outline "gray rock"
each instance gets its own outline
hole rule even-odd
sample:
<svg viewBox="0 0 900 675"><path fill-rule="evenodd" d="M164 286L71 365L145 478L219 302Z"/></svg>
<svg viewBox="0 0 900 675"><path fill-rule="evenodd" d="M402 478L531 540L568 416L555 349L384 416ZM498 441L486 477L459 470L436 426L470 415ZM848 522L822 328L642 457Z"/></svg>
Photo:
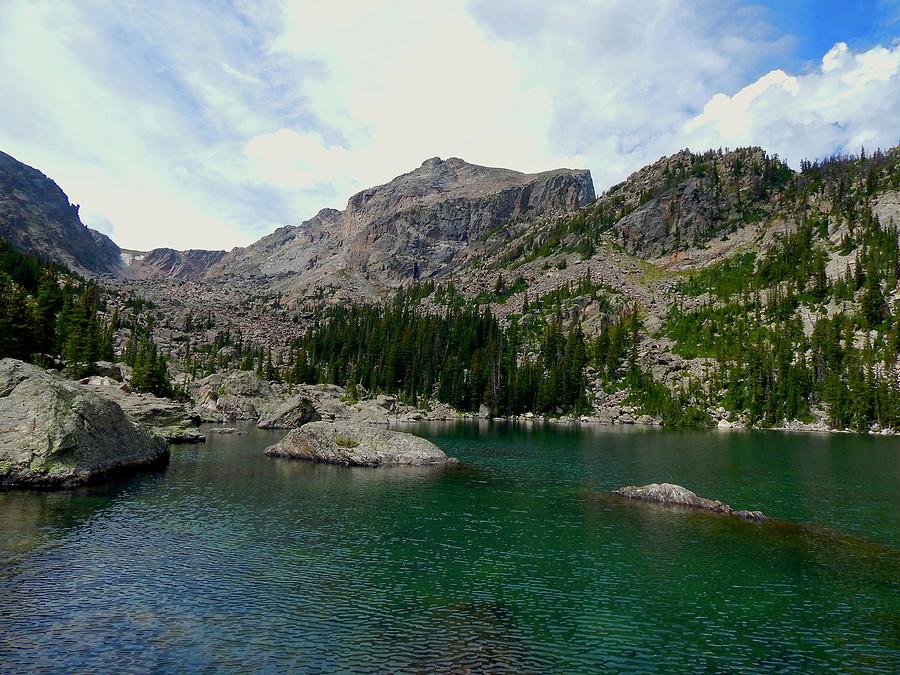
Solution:
<svg viewBox="0 0 900 675"><path fill-rule="evenodd" d="M16 487L68 487L97 480L114 473L138 468L166 464L169 454L165 440L133 423L117 404L76 383L32 365L11 359L3 359L0 363L0 485Z"/></svg>
<svg viewBox="0 0 900 675"><path fill-rule="evenodd" d="M324 209L300 225L281 228L250 246L233 250L205 273L207 278L246 276L266 277L268 286L282 289L341 271L353 278L394 286L407 279L428 278L457 266L469 248L478 244L480 236L518 217L550 217L587 205L595 199L593 182L589 171L562 169L533 174L470 164L458 158L441 159L436 157L426 160L421 166L382 185L369 188L350 197L345 210Z"/></svg>
<svg viewBox="0 0 900 675"><path fill-rule="evenodd" d="M388 411L393 412L397 405L397 399L393 396L383 395L379 395L374 399L376 404Z"/></svg>
<svg viewBox="0 0 900 675"><path fill-rule="evenodd" d="M205 430L207 434L224 435L243 435L247 432L231 427L221 427L217 428L210 428Z"/></svg>
<svg viewBox="0 0 900 675"><path fill-rule="evenodd" d="M98 361L93 364L93 371L95 375L119 381L123 381L125 380L121 366L125 364L119 364L106 361Z"/></svg>
<svg viewBox="0 0 900 675"><path fill-rule="evenodd" d="M411 434L350 422L327 422L320 421L308 423L299 429L292 430L281 442L266 449L267 456L306 460L330 464L373 467L378 466L423 465L441 465L456 462L432 443Z"/></svg>
<svg viewBox="0 0 900 675"><path fill-rule="evenodd" d="M200 406L208 410L220 413L223 420L257 420L260 416L259 409L270 403L274 395L270 385L251 371L232 370L213 374L195 383L191 389L195 399Z"/></svg>
<svg viewBox="0 0 900 675"><path fill-rule="evenodd" d="M720 501L700 497L693 492L679 485L667 483L658 484L654 483L643 486L627 486L612 491L613 494L635 500L654 502L660 504L693 508L728 515L732 515L749 520L762 522L767 518L759 511L736 511L730 506Z"/></svg>
<svg viewBox="0 0 900 675"><path fill-rule="evenodd" d="M389 411L386 409L375 400L363 400L356 404L352 417L352 421L365 422L372 424L389 424Z"/></svg>
<svg viewBox="0 0 900 675"><path fill-rule="evenodd" d="M224 421L223 414L216 409L202 406L194 406L190 412L191 416L200 421L206 423L220 423Z"/></svg>
<svg viewBox="0 0 900 675"><path fill-rule="evenodd" d="M170 278L181 280L190 280L202 278L210 267L216 264L226 255L226 251L220 250L191 250L179 251L168 248L157 248L146 253L135 255L132 259L128 268L128 276L143 279Z"/></svg>
<svg viewBox="0 0 900 675"><path fill-rule="evenodd" d="M762 197L754 194L752 172L740 169L765 162L765 153L759 148L740 148L720 156L707 155L703 159L710 173L714 166L722 182L719 192L711 188L711 176L694 175L693 171L699 158L684 150L656 162L631 175L626 181L610 189L595 202L595 208L606 210L615 209L622 215L611 230L619 243L631 252L645 258L655 258L680 247L695 245L739 219L741 215L740 207L750 203L760 209L770 208ZM675 184L670 181L674 175L681 175Z"/></svg>
<svg viewBox="0 0 900 675"><path fill-rule="evenodd" d="M135 422L172 443L199 443L205 441L205 436L195 426L201 421L185 404L165 398L158 397L148 393L132 392L127 384L120 384L107 378L92 377L82 381L87 389L104 398L114 402Z"/></svg>
<svg viewBox="0 0 900 675"><path fill-rule="evenodd" d="M0 151L0 237L10 243L15 250L65 265L76 271L92 273L117 273L121 266L121 250L109 237L86 227L79 219L79 207L70 203L68 198L55 182L39 171L18 161L9 155Z"/></svg>
<svg viewBox="0 0 900 675"><path fill-rule="evenodd" d="M309 422L322 419L322 415L317 411L314 401L304 395L297 395L287 400L270 413L261 417L257 425L260 429L291 429L298 428Z"/></svg>

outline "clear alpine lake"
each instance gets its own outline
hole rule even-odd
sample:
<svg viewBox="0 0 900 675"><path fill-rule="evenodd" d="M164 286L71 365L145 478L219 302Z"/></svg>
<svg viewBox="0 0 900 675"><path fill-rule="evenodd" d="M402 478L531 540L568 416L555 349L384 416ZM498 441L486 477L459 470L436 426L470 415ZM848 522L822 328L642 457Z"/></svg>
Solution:
<svg viewBox="0 0 900 675"><path fill-rule="evenodd" d="M267 458L261 450L285 434L251 429L242 436L210 436L205 446L174 446L168 469L68 492L0 492L0 672L352 672L356 671L673 672L897 672L900 652L900 438L857 435L698 431L462 423L412 427L464 463L447 469L354 469ZM621 485L669 481L740 508L760 509L774 520L760 526L727 517L629 502L604 494Z"/></svg>

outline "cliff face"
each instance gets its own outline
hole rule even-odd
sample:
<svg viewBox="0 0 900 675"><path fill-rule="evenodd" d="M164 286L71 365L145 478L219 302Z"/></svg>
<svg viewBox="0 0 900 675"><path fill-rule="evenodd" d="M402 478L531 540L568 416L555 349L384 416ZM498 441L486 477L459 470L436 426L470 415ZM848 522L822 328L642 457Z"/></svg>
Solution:
<svg viewBox="0 0 900 675"><path fill-rule="evenodd" d="M169 278L180 280L195 280L203 278L211 267L220 261L227 253L223 250L193 250L179 251L168 248L157 248L146 253L136 252L125 252L130 258L127 275L134 278L151 279Z"/></svg>
<svg viewBox="0 0 900 675"><path fill-rule="evenodd" d="M616 240L629 251L641 257L652 259L679 249L701 246L708 239L723 232L733 231L751 222L762 220L772 212L775 206L770 198L779 185L790 176L790 170L776 159L769 158L761 148L744 148L729 152L711 151L701 154L694 154L686 150L664 158L636 172L623 182L604 193L590 208L595 215L611 224Z"/></svg>
<svg viewBox="0 0 900 675"><path fill-rule="evenodd" d="M78 206L70 204L67 196L56 183L39 171L0 151L0 237L6 240L17 250L68 266L77 272L117 274L121 267L120 249L109 237L84 226L78 217Z"/></svg>
<svg viewBox="0 0 900 675"><path fill-rule="evenodd" d="M326 283L336 275L347 276L380 286L395 286L409 279L434 277L454 268L460 254L484 233L514 218L546 216L570 211L586 205L595 199L590 171L563 169L533 174L469 164L459 158L431 158L415 170L350 197L345 210L324 209L297 227L283 227L248 247L232 251L208 271L209 278L233 276L273 279L278 286L309 286Z"/></svg>
<svg viewBox="0 0 900 675"><path fill-rule="evenodd" d="M351 198L342 217L347 249L347 269L388 283L410 278L425 278L437 275L452 265L457 255L472 242L487 232L513 218L546 216L573 210L588 204L595 196L589 171L556 170L537 174L525 174L508 170L471 165L458 158L447 159L431 158L420 167L385 184L359 193Z"/></svg>

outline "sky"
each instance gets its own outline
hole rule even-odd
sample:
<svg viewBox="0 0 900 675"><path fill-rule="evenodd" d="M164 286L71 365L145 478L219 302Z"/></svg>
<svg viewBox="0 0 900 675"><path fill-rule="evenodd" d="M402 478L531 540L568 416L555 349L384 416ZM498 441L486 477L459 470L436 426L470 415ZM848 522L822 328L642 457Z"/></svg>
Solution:
<svg viewBox="0 0 900 675"><path fill-rule="evenodd" d="M759 145L796 167L801 160L896 145L900 139L900 0L771 0L763 3L738 0L356 0L286 1L265 0L0 0L0 149L52 177L81 209L82 220L127 248L223 248L246 245L284 224L298 224L324 207L343 208L350 195L416 168L428 157L461 157L469 162L533 172L559 167L590 168L598 193L639 168L677 150Z"/></svg>

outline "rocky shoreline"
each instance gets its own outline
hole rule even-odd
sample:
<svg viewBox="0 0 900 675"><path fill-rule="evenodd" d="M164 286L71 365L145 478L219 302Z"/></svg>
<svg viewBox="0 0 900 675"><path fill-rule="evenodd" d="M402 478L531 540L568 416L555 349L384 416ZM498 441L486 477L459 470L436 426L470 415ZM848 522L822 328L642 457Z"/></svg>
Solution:
<svg viewBox="0 0 900 675"><path fill-rule="evenodd" d="M594 409L594 415L538 415L492 416L484 405L478 413L462 413L440 402L423 409L408 405L393 396L379 395L368 398L357 387L355 399L346 389L335 385L289 385L266 381L249 371L224 371L192 383L184 382L194 401L182 402L133 391L128 383L129 369L123 364L97 363L94 369L101 373L78 381L65 380L60 374L6 358L0 373L7 381L0 389L0 417L5 422L0 430L0 485L69 486L101 478L111 472L166 462L168 456L167 443L203 443L207 433L222 434L242 433L234 427L222 426L203 431L198 428L202 422L224 425L236 421L255 423L258 428L293 430L315 422L348 423L370 427L402 425L411 423L474 420L550 425L661 426L661 421L625 404ZM830 428L825 424L793 421L772 429L796 432L848 432ZM710 412L719 429L743 429L746 425L728 420L723 409ZM892 429L873 429L869 433L892 435ZM37 430L48 439L34 444ZM129 454L129 448L140 448L141 452ZM64 411L77 408L68 418ZM102 429L99 440L91 435ZM18 386L27 379L29 386Z"/></svg>
<svg viewBox="0 0 900 675"><path fill-rule="evenodd" d="M423 422L482 420L560 425L635 426L662 427L661 418L643 414L637 407L622 403L597 407L588 415L545 415L530 413L506 416L493 416L484 405L478 412L460 412L443 403L435 402L425 408L407 405L394 396L382 394L370 397L357 386L357 398L351 397L347 389L332 384L309 385L289 385L263 381L250 371L223 371L188 385L197 404L189 413L208 422L255 421L260 429L293 429L312 421L325 420L352 421L383 425ZM782 431L852 433L845 430L832 429L821 420L809 423L794 420L768 429ZM740 419L732 422L723 408L708 410L715 428L724 430L753 428ZM874 429L869 432L890 436L894 431L890 429Z"/></svg>
<svg viewBox="0 0 900 675"><path fill-rule="evenodd" d="M2 359L0 363L0 487L58 488L71 487L104 479L114 474L166 464L169 458L169 450L165 439L129 418L118 404L93 392L90 388L33 365L12 359Z"/></svg>

